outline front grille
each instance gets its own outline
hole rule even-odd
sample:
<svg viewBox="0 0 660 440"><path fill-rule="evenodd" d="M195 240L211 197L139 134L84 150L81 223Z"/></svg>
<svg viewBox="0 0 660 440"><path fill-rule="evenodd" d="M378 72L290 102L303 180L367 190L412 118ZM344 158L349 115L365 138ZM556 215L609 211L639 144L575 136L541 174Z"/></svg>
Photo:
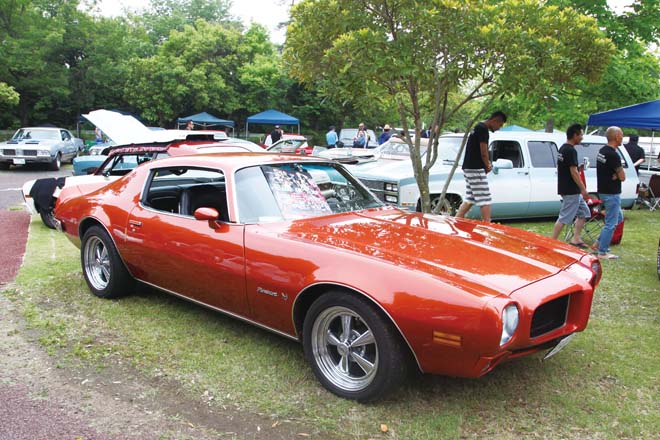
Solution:
<svg viewBox="0 0 660 440"><path fill-rule="evenodd" d="M26 156L37 156L37 150L23 150L23 155Z"/></svg>
<svg viewBox="0 0 660 440"><path fill-rule="evenodd" d="M16 150L12 149L4 149L3 155L16 155Z"/></svg>
<svg viewBox="0 0 660 440"><path fill-rule="evenodd" d="M361 182L370 189L372 190L383 191L384 189L384 182L382 181L377 181L364 179L360 179Z"/></svg>
<svg viewBox="0 0 660 440"><path fill-rule="evenodd" d="M566 295L543 304L537 308L533 315L530 334L530 337L534 338L549 332L564 325L566 321L568 307L570 295Z"/></svg>

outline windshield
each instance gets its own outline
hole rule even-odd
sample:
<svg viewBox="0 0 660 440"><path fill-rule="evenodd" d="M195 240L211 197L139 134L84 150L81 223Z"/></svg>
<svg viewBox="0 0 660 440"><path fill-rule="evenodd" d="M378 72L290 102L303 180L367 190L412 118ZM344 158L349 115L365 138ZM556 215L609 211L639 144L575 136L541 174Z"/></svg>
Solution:
<svg viewBox="0 0 660 440"><path fill-rule="evenodd" d="M393 139L384 143L375 149L375 151L379 158L384 159L401 160L410 158L410 152L408 144L398 139ZM462 142L462 137L454 136L440 137L438 145L438 159L436 163L453 163ZM420 146L422 157L426 154L427 150L426 140L422 138ZM462 160L458 163L463 163Z"/></svg>
<svg viewBox="0 0 660 440"><path fill-rule="evenodd" d="M152 160L168 157L170 155L165 152L139 152L135 153L121 154L113 155L104 162L96 173L108 176L109 175L125 175L142 163Z"/></svg>
<svg viewBox="0 0 660 440"><path fill-rule="evenodd" d="M316 217L345 212L383 206L382 202L377 199L340 165L321 163L288 163L279 165L267 165L242 169L236 173L236 190L240 222L246 223L260 223Z"/></svg>
<svg viewBox="0 0 660 440"><path fill-rule="evenodd" d="M285 139L277 142L275 144L268 148L268 152L275 152L290 153L295 152L298 148L302 147L306 143L306 139Z"/></svg>
<svg viewBox="0 0 660 440"><path fill-rule="evenodd" d="M16 132L12 138L12 140L18 141L30 139L47 140L61 140L59 130L39 129L31 128L33 129L25 129L21 128Z"/></svg>

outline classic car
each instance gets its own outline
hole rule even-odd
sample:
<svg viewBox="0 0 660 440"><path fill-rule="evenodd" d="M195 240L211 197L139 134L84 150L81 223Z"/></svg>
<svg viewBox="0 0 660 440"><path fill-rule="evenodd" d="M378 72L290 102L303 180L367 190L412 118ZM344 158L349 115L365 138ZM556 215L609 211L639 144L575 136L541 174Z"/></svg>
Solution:
<svg viewBox="0 0 660 440"><path fill-rule="evenodd" d="M406 211L383 204L340 164L311 156L244 153L170 157L146 163L105 187L64 187L54 209L59 228L80 251L83 276L91 292L101 298L116 298L130 293L136 280L300 342L315 375L324 387L341 397L363 401L375 400L400 385L409 366L427 373L479 378L504 361L546 350L553 356L575 333L586 329L594 290L601 277L601 265L595 257L567 244L506 226Z"/></svg>
<svg viewBox="0 0 660 440"><path fill-rule="evenodd" d="M70 131L65 129L52 127L25 127L17 130L10 140L0 143L0 169L8 170L11 165L23 165L37 163L48 164L50 170L56 171L60 169L62 161L71 161L85 148L82 140L74 137Z"/></svg>
<svg viewBox="0 0 660 440"><path fill-rule="evenodd" d="M563 133L517 132L494 132L490 136L489 152L494 168L488 177L492 200L492 219L527 218L555 216L559 211L561 202L557 192L556 160L558 149L566 140ZM414 175L411 160L370 163L349 166L350 171L359 178L382 200L406 209L419 210L421 206L419 190ZM463 134L449 134L440 136L437 161L430 171L429 182L432 206L436 206L463 139ZM599 136L585 135L582 143L576 147L580 163L588 164L585 173L588 191L596 194L596 157L599 149L606 143L606 138ZM445 202L441 208L442 213L454 214L464 197L465 185L460 164L449 185ZM625 149L618 149L628 179L622 184L621 203L624 208L631 208L636 198L636 188L639 181L636 174L628 172L631 161ZM478 207L474 206L467 215L471 217L479 217Z"/></svg>
<svg viewBox="0 0 660 440"><path fill-rule="evenodd" d="M262 148L252 142L222 137L220 141L216 140L217 133L213 132L174 130L164 130L155 132L138 128L134 134L136 142L125 145L105 147L102 155L93 157L106 158L91 170L91 174L80 175L59 179L39 179L26 182L22 188L22 193L27 206L33 214L38 213L45 225L51 229L55 228L53 208L60 191L64 186L79 186L99 182L106 183L119 177L144 162L164 157L209 152L263 152ZM102 126L105 133L120 142L127 142L131 134L130 130L114 124L119 117L124 123L126 116L113 112L102 111L107 119L92 118ZM146 143L145 139L155 139Z"/></svg>
<svg viewBox="0 0 660 440"><path fill-rule="evenodd" d="M309 145L305 136L290 136L279 140L265 150L272 153L306 154L308 155L312 154L314 147Z"/></svg>

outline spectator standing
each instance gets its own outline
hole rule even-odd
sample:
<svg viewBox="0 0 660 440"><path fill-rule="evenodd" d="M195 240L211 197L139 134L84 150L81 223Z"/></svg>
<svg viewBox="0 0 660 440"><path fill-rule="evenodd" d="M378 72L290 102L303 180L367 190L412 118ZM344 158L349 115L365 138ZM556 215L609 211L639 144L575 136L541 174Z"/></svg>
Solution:
<svg viewBox="0 0 660 440"><path fill-rule="evenodd" d="M489 131L496 131L501 128L508 118L502 111L495 111L488 119L477 124L468 137L464 159L462 167L466 184L466 196L457 213L456 217L464 217L474 204L480 207L481 218L485 222L491 222L491 197L488 184L487 175L492 169L488 151Z"/></svg>
<svg viewBox="0 0 660 440"><path fill-rule="evenodd" d="M640 166L645 160L645 152L643 148L638 145L639 136L635 134L629 136L629 142L626 144L624 146L630 156L637 174L639 174L639 170Z"/></svg>
<svg viewBox="0 0 660 440"><path fill-rule="evenodd" d="M95 143L98 144L103 143L104 141L102 130L97 127L96 126L94 131L95 135Z"/></svg>
<svg viewBox="0 0 660 440"><path fill-rule="evenodd" d="M572 124L566 131L567 140L559 150L557 159L558 193L562 199L562 205L552 233L552 238L557 239L564 226L573 223L577 216L574 234L570 244L583 248L585 245L581 238L581 233L585 223L591 214L590 210L586 202L589 198L586 188L580 177L578 166L578 157L575 145L580 144L583 138L583 127L579 124Z"/></svg>
<svg viewBox="0 0 660 440"><path fill-rule="evenodd" d="M368 136L365 127L364 123L360 123L358 127L358 131L356 135L353 140L353 147L358 148L368 148Z"/></svg>
<svg viewBox="0 0 660 440"><path fill-rule="evenodd" d="M607 144L600 149L597 158L597 190L605 210L605 223L598 240L598 259L615 259L619 257L609 252L613 234L617 225L623 221L620 198L621 190L621 182L625 181L626 176L621 163L621 158L617 150L622 143L623 135L621 128L614 126L608 128L606 132Z"/></svg>
<svg viewBox="0 0 660 440"><path fill-rule="evenodd" d="M338 138L338 136L336 132L335 126L334 125L329 127L329 131L326 134L326 144L328 148L333 148L337 146Z"/></svg>
<svg viewBox="0 0 660 440"><path fill-rule="evenodd" d="M276 125L274 129L270 134L271 138L271 145L275 143L281 139L282 137L283 132L281 129L279 125Z"/></svg>
<svg viewBox="0 0 660 440"><path fill-rule="evenodd" d="M378 139L378 145L381 145L389 140L391 136L391 127L387 124L384 125L383 131L380 135Z"/></svg>
<svg viewBox="0 0 660 440"><path fill-rule="evenodd" d="M194 128L194 123L191 119L190 122L189 120L186 126L186 130L193 130Z"/></svg>

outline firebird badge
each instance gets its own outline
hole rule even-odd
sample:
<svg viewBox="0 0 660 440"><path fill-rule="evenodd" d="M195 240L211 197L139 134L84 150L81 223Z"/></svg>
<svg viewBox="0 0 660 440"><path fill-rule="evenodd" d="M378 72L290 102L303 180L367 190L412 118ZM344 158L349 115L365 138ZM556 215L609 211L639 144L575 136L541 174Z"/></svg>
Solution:
<svg viewBox="0 0 660 440"><path fill-rule="evenodd" d="M260 293L270 296L274 297L278 297L280 295L276 292L275 292L259 287L256 288L257 292Z"/></svg>

